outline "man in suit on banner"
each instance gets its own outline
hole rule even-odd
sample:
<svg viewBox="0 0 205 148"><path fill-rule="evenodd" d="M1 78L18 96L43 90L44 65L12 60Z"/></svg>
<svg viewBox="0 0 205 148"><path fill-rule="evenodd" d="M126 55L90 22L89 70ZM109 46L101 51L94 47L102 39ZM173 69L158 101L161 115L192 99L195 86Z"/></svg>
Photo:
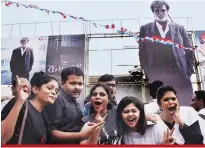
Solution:
<svg viewBox="0 0 205 148"><path fill-rule="evenodd" d="M27 38L23 38L20 40L21 46L13 50L10 63L10 68L12 75L11 81L15 80L16 79L16 75L20 76L18 77L23 77L29 80L29 73L32 69L33 64L34 60L33 49L26 46L29 41L29 39Z"/></svg>
<svg viewBox="0 0 205 148"><path fill-rule="evenodd" d="M139 56L141 64L146 76L148 77L150 82L156 80L161 80L164 84L171 85L177 89L179 101L181 105L189 105L189 100L193 94L193 90L190 78L194 70L193 68L194 62L194 54L191 48L191 44L187 33L184 27L178 24L169 21L169 17L168 13L170 8L166 2L162 0L154 0L151 5L151 9L154 15L155 21L149 23L141 26L140 33L140 37L143 38L147 36L150 37L156 36L160 38L165 38L171 40L175 43L182 45L187 48L179 48L173 45L168 45L156 42L151 42L147 40L140 40L139 45Z"/></svg>

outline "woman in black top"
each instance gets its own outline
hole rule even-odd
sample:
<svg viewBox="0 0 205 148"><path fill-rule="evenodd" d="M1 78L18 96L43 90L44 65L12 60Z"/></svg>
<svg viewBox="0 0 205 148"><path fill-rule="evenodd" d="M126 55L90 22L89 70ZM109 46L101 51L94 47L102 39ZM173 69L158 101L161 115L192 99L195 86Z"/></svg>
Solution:
<svg viewBox="0 0 205 148"><path fill-rule="evenodd" d="M53 104L56 99L58 90L58 84L55 78L48 75L43 72L36 72L33 76L30 82L32 91L31 92L31 100L27 100L30 93L30 89L28 85L23 85L17 76L17 94L16 98L12 99L4 108L2 112L1 121L1 138L2 144L39 144L39 143L43 144L48 143L47 138L48 140L48 129L46 117L43 111L44 107L49 104ZM22 140L20 140L19 136L22 129L22 123L24 116L24 114L27 107L27 114L23 131Z"/></svg>

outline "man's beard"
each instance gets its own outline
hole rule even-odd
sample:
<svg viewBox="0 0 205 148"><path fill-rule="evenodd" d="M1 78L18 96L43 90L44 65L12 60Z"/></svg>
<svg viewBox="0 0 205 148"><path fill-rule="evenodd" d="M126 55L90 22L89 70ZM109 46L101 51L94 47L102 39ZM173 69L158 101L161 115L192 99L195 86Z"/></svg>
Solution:
<svg viewBox="0 0 205 148"><path fill-rule="evenodd" d="M168 21L168 15L166 15L161 19L157 16L155 16L155 20L159 22L163 22Z"/></svg>

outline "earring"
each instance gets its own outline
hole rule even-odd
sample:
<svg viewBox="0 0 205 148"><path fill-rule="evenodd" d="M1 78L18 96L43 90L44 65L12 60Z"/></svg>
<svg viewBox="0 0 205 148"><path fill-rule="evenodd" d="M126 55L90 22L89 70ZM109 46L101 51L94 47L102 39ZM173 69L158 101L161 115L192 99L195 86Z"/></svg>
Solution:
<svg viewBox="0 0 205 148"><path fill-rule="evenodd" d="M159 114L163 112L163 109L161 107L157 112L157 114Z"/></svg>

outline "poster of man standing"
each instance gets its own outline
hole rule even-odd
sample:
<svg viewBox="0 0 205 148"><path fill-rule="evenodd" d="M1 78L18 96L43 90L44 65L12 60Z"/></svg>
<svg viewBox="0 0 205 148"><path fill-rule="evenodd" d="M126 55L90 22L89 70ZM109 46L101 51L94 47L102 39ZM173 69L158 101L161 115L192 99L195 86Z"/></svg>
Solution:
<svg viewBox="0 0 205 148"><path fill-rule="evenodd" d="M148 78L150 82L157 80L161 80L165 84L174 86L178 93L178 100L181 105L190 105L189 101L193 94L193 90L191 80L190 81L191 76L194 71L194 54L192 49L191 51L191 45L189 37L184 27L184 26L175 23L170 19L169 14L170 6L166 1L160 0L156 0L152 2L152 3L150 8L154 16L154 21L147 24L141 26L140 33L140 37L143 38L147 36L150 37L156 36L160 38L165 38L183 46L184 48L177 47L173 45L167 45L155 42L151 42L147 40L141 40L139 43L139 54L140 62L145 74Z"/></svg>
<svg viewBox="0 0 205 148"><path fill-rule="evenodd" d="M20 76L18 77L23 77L29 80L29 73L32 69L32 68L34 61L33 49L27 46L27 44L29 41L29 39L27 38L22 38L20 41L21 46L13 50L11 57L10 64L10 69L12 74L11 78L11 82L12 81L16 79L16 75Z"/></svg>
<svg viewBox="0 0 205 148"><path fill-rule="evenodd" d="M39 40L39 37L21 38L23 37L16 37L12 38L2 38L1 41L1 85L11 85L12 79L15 79L17 74L20 77L24 77L28 79L32 77L33 73L37 71L45 71L46 67L46 58L48 37L44 37L43 40Z"/></svg>

